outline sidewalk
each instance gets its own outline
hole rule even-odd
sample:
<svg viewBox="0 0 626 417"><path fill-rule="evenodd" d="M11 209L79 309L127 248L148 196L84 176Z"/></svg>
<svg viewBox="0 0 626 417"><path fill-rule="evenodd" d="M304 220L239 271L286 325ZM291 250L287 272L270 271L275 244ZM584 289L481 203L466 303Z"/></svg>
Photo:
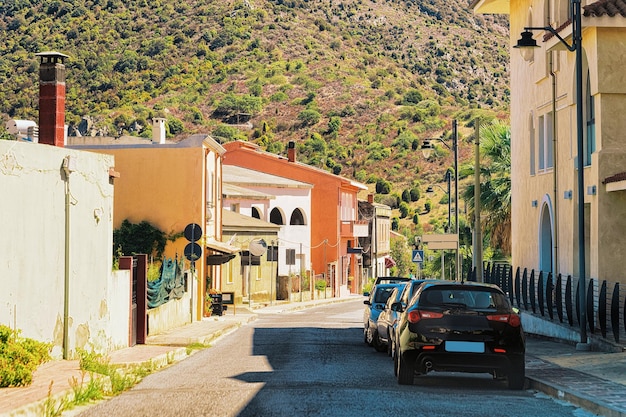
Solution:
<svg viewBox="0 0 626 417"><path fill-rule="evenodd" d="M526 369L527 387L569 402L602 416L617 417L626 417L626 352L613 353L576 351L575 346L556 341L529 336L527 342ZM229 309L223 317L212 317L175 329L163 334L148 337L147 343L109 353L110 364L132 364L151 363L156 369L184 359L188 356L186 346L194 342L208 343L256 319L259 314L279 313L283 311L306 308L324 303L354 300L360 296L351 296L346 298L319 300L277 305L251 310L244 306L236 306L235 314ZM25 387L0 389L0 417L40 416L49 392L52 398L60 398L71 392L71 378L78 380L89 377L80 371L78 361L57 360L44 364L35 372L32 385Z"/></svg>

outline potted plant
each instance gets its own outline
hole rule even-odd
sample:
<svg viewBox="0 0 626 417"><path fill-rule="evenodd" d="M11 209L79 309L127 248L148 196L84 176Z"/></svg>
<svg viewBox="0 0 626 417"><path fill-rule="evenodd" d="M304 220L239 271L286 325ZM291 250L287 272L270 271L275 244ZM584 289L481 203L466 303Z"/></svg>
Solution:
<svg viewBox="0 0 626 417"><path fill-rule="evenodd" d="M209 317L212 315L213 307L211 293L207 292L205 296L204 305L204 315L205 317Z"/></svg>

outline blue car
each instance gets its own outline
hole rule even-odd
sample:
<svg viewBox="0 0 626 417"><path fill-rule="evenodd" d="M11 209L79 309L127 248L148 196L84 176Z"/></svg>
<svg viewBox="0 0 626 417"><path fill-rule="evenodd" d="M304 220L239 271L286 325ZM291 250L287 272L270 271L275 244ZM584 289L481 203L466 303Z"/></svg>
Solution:
<svg viewBox="0 0 626 417"><path fill-rule="evenodd" d="M366 306L363 314L364 330L364 342L373 347L378 351L384 351L387 345L379 345L378 340L377 322L380 314L383 310L386 303L394 290L398 289L399 292L404 287L405 283L398 283L394 284L381 284L375 285L371 293L363 294L369 298L363 302Z"/></svg>

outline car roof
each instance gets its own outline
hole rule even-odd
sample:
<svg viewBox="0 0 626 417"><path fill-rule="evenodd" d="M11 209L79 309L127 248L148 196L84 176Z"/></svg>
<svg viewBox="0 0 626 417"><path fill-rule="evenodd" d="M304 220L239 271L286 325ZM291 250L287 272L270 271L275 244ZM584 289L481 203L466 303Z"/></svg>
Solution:
<svg viewBox="0 0 626 417"><path fill-rule="evenodd" d="M405 282L413 279L409 277L395 276L380 276L376 278L376 282L385 281L394 281L398 282L401 281Z"/></svg>
<svg viewBox="0 0 626 417"><path fill-rule="evenodd" d="M427 280L422 287L424 289L434 286L450 286L455 287L478 288L486 288L488 289L502 291L500 287L494 284L474 282L472 281L461 281L439 280Z"/></svg>
<svg viewBox="0 0 626 417"><path fill-rule="evenodd" d="M387 283L379 284L375 285L374 289L378 289L383 288L383 289L390 288L396 288L405 287L403 286L407 284L406 282L401 282L397 283Z"/></svg>

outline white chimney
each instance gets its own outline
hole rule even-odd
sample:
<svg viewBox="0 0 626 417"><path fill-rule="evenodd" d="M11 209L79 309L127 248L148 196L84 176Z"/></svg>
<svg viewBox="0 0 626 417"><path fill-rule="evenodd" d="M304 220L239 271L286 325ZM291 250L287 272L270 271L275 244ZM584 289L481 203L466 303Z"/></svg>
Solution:
<svg viewBox="0 0 626 417"><path fill-rule="evenodd" d="M154 118L153 121L152 136L152 140L153 144L164 144L166 136L165 127L166 118Z"/></svg>

